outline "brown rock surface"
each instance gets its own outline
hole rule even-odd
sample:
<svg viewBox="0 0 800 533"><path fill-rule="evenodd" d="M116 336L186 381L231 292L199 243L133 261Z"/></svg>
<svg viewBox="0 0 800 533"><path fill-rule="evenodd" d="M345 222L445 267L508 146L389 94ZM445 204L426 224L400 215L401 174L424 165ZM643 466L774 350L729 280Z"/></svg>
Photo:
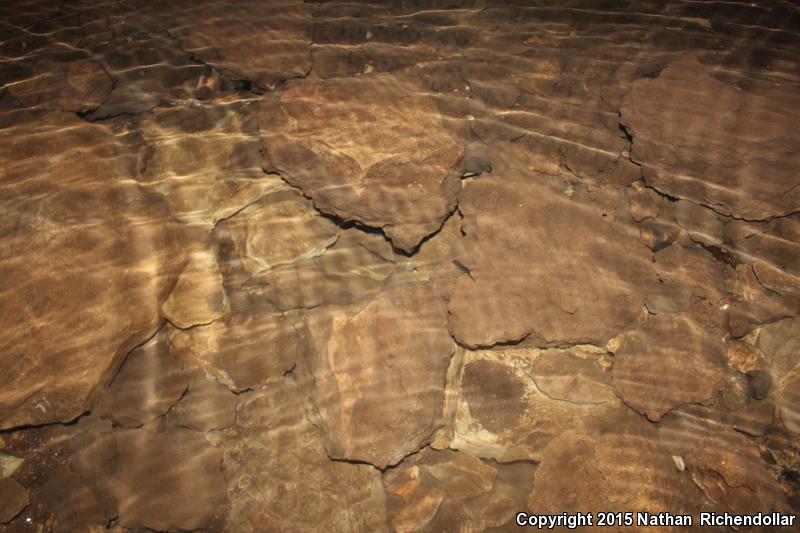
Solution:
<svg viewBox="0 0 800 533"><path fill-rule="evenodd" d="M223 224L224 231L229 235L245 270L252 275L284 265L319 256L336 243L339 236L339 229L334 223L322 217L302 195L293 190L283 190L268 195L251 205Z"/></svg>
<svg viewBox="0 0 800 533"><path fill-rule="evenodd" d="M98 416L113 419L118 425L129 428L142 426L165 414L184 395L189 383L189 378L180 361L170 352L166 334L162 331L144 345L132 351L126 359L119 372L98 402L92 413Z"/></svg>
<svg viewBox="0 0 800 533"><path fill-rule="evenodd" d="M253 102L219 100L201 104L170 107L156 109L142 121L136 134L138 139L137 178L143 185L163 195L169 204L171 213L184 223L210 227L231 216L269 192L284 188L285 184L276 175L264 175L258 150L260 146L257 128L257 104Z"/></svg>
<svg viewBox="0 0 800 533"><path fill-rule="evenodd" d="M417 93L413 86L388 74L375 74L356 79L295 83L283 91L266 96L262 103L260 119L266 169L280 173L289 183L302 189L318 209L344 220L382 229L398 249L412 252L425 237L436 231L455 206L455 197L459 189L453 170L461 157L462 149L443 127L442 120L433 100Z"/></svg>
<svg viewBox="0 0 800 533"><path fill-rule="evenodd" d="M314 254L310 257L301 257L295 262L259 273L248 280L248 289L253 293L264 297L278 309L282 311L309 309L320 306L352 303L368 295L375 295L390 285L396 272L402 267L397 263L403 259L392 252L390 244L380 235L365 234L353 228L340 232L335 244L325 249L324 242L316 241L323 246L319 255Z"/></svg>
<svg viewBox="0 0 800 533"><path fill-rule="evenodd" d="M87 123L67 115L20 111L3 115L0 133L0 159L14 163L3 174L2 210L9 215L2 224L3 245L0 260L3 316L0 322L1 359L6 370L0 379L0 428L57 421L70 421L90 408L100 386L110 381L127 352L153 334L159 324L159 309L182 262L179 233L169 219L165 203L130 180L130 156L106 126Z"/></svg>
<svg viewBox="0 0 800 533"><path fill-rule="evenodd" d="M760 460L758 445L729 426L724 414L715 409L696 406L688 406L676 410L666 416L659 430L660 439L670 454L681 457L696 484L715 508L734 513L746 508L757 509L771 507L779 509L786 507L779 490L774 482L766 464Z"/></svg>
<svg viewBox="0 0 800 533"><path fill-rule="evenodd" d="M700 303L711 309L718 309L733 297L735 279L735 270L729 265L717 259L710 253L700 246L689 243L677 243L653 254L653 262L660 282L651 288L646 297L646 305L649 312L656 314L688 312Z"/></svg>
<svg viewBox="0 0 800 533"><path fill-rule="evenodd" d="M455 389L456 400L451 448L503 462L524 461L540 461L544 450L548 443L569 428L582 428L591 418L607 416L609 409L620 403L611 389L610 376L598 367L602 362L599 350L592 351L575 348L568 350L541 350L526 348L466 352L462 371L452 385ZM575 379L588 385L565 391L552 368L564 359L580 369ZM583 381L580 375L592 377L593 382Z"/></svg>
<svg viewBox="0 0 800 533"><path fill-rule="evenodd" d="M183 13L180 24L169 29L169 33L180 40L183 48L205 63L236 79L248 79L263 89L272 89L281 82L291 78L304 77L311 68L311 11L309 6L298 0L271 0L267 2L238 2L232 6L221 3L200 6L189 3L187 12Z"/></svg>
<svg viewBox="0 0 800 533"><path fill-rule="evenodd" d="M724 333L710 321L703 321L683 315L658 315L649 318L645 324L626 335L614 357L613 376L614 390L627 404L653 421L657 421L667 412L683 404L704 402L710 400L721 387L727 371Z"/></svg>
<svg viewBox="0 0 800 533"><path fill-rule="evenodd" d="M113 87L112 80L101 63L83 60L65 64L54 61L40 62L34 68L30 77L13 84L9 89L11 96L26 106L40 106L50 109L86 113L97 108L107 100Z"/></svg>
<svg viewBox="0 0 800 533"><path fill-rule="evenodd" d="M9 522L15 518L29 503L27 491L18 482L11 478L4 477L0 479L0 524Z"/></svg>
<svg viewBox="0 0 800 533"><path fill-rule="evenodd" d="M442 417L445 376L455 346L446 330L446 305L430 283L417 283L398 286L385 292L370 302L348 308L331 310L310 319L313 340L310 348L299 361L298 374L313 402L312 419L321 426L327 453L334 458L368 462L380 468L395 464L430 441L433 432L443 425Z"/></svg>
<svg viewBox="0 0 800 533"><path fill-rule="evenodd" d="M570 430L553 440L546 448L540 465L536 472L533 489L528 505L532 513L558 513L602 509L606 512L624 512L628 509L648 509L648 513L657 514L664 511L676 514L690 514L699 508L701 495L687 474L678 470L666 447L659 442L657 432L640 418L624 412L620 412L597 422L586 432ZM632 528L604 528L609 531L628 529L635 531L650 531L650 527L637 527L635 520ZM658 527L657 531L682 531L686 528ZM581 531L598 530L597 526L576 529Z"/></svg>
<svg viewBox="0 0 800 533"><path fill-rule="evenodd" d="M800 213L797 152L800 73L799 7L790 2L499 2L494 0L431 2L256 0L169 1L21 0L0 3L0 512L3 533L350 531L466 532L518 530L515 514L570 512L800 512L800 350ZM653 526L646 533L686 530Z"/></svg>
<svg viewBox="0 0 800 533"><path fill-rule="evenodd" d="M214 250L206 246L200 246L187 251L187 264L179 275L176 285L162 306L162 312L169 322L178 328L189 328L194 326L208 324L224 316L229 306L224 290L222 277Z"/></svg>
<svg viewBox="0 0 800 533"><path fill-rule="evenodd" d="M385 498L378 471L370 466L329 460L321 443L319 431L304 416L301 392L290 377L273 381L267 388L248 395L239 403L237 423L222 439L225 475L229 485L230 510L224 530L229 532L272 530L299 532L317 528L327 531L386 531L384 502Z"/></svg>
<svg viewBox="0 0 800 533"><path fill-rule="evenodd" d="M633 137L632 159L642 164L645 180L662 192L708 206L721 213L738 218L757 220L793 213L800 208L800 189L796 171L800 163L793 143L800 137L800 98L796 90L776 84L744 90L714 77L712 70L691 56L671 64L654 79L643 79L635 81L621 109L622 122Z"/></svg>
<svg viewBox="0 0 800 533"><path fill-rule="evenodd" d="M532 463L524 462L506 465L482 461L467 453L450 451L436 452L427 449L405 459L400 465L385 472L383 477L387 495L387 512L390 522L396 531L440 531L463 530L470 531L511 525L515 511L526 506L535 467Z"/></svg>
<svg viewBox="0 0 800 533"><path fill-rule="evenodd" d="M162 433L151 430L130 430L117 433L116 440L119 457L119 464L115 479L114 494L119 503L119 524L127 528L147 528L164 531L174 529L190 531L204 526L226 501L226 481L223 475L221 452L210 445L199 433L183 429L174 429Z"/></svg>
<svg viewBox="0 0 800 533"><path fill-rule="evenodd" d="M226 429L234 424L235 420L236 398L229 389L212 377L208 377L198 372L194 376L185 395L170 413L177 418L177 425L200 431L210 431Z"/></svg>
<svg viewBox="0 0 800 533"><path fill-rule="evenodd" d="M468 183L459 201L466 234L463 248L457 255L458 261L469 269L470 276L460 276L449 304L451 332L458 341L470 347L491 346L497 343L519 340L529 336L541 346L587 343L602 345L634 321L642 309L646 289L656 280L648 250L641 244L633 229L615 220L598 205L582 201L548 184L548 176L537 171L537 162L522 146L509 144L495 149L492 174Z"/></svg>
<svg viewBox="0 0 800 533"><path fill-rule="evenodd" d="M256 387L270 379L282 376L296 365L298 359L308 348L308 336L303 324L297 317L252 311L248 313L233 313L208 325L182 330L173 329L168 332L170 349L186 366L198 366L234 391L240 391Z"/></svg>

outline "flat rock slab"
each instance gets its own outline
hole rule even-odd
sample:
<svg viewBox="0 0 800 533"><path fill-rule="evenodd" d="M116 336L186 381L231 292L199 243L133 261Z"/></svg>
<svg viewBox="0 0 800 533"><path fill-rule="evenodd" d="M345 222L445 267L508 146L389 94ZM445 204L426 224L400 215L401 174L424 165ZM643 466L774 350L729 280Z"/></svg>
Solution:
<svg viewBox="0 0 800 533"><path fill-rule="evenodd" d="M409 283L385 291L370 302L352 307L326 310L319 316L309 318L313 341L312 347L299 362L298 375L312 399L314 408L311 415L322 428L327 452L333 458L367 462L381 468L396 464L404 457L430 442L433 432L442 426L445 376L455 346L446 329L446 306L443 298L435 293L430 283Z"/></svg>
<svg viewBox="0 0 800 533"><path fill-rule="evenodd" d="M278 176L263 174L258 131L258 102L221 100L187 106L174 106L155 109L138 123L138 127L134 134L138 141L137 178L143 185L163 195L169 205L171 213L182 222L210 227L227 218L271 191L287 187Z"/></svg>
<svg viewBox="0 0 800 533"><path fill-rule="evenodd" d="M464 151L445 130L440 113L431 97L420 94L416 87L389 74L372 74L353 79L334 79L323 81L306 81L290 85L286 90L268 94L262 101L260 123L266 170L277 172L311 198L318 209L344 220L382 229L396 247L407 252L413 251L424 238L437 230L453 208L460 186L454 170Z"/></svg>
<svg viewBox="0 0 800 533"><path fill-rule="evenodd" d="M244 269L252 275L281 266L320 256L337 241L340 229L334 222L327 219L314 209L310 201L294 190L281 190L267 195L249 206L232 218L223 222L220 227L231 240Z"/></svg>
<svg viewBox="0 0 800 533"><path fill-rule="evenodd" d="M17 516L29 503L29 499L27 491L15 480L11 478L0 478L0 523L5 523L9 522Z"/></svg>
<svg viewBox="0 0 800 533"><path fill-rule="evenodd" d="M107 100L113 88L113 81L100 62L81 60L67 63L59 62L57 56L54 61L39 61L32 70L30 77L19 80L10 87L10 95L25 106L41 106L51 109L84 113L94 110Z"/></svg>
<svg viewBox="0 0 800 533"><path fill-rule="evenodd" d="M194 372L187 392L177 405L168 413L175 417L177 425L200 431L211 431L224 429L230 427L235 421L236 396L225 386L212 377L207 376L200 372Z"/></svg>
<svg viewBox="0 0 800 533"><path fill-rule="evenodd" d="M721 213L737 218L760 220L796 212L800 207L800 157L796 147L800 134L800 94L789 86L772 85L743 89L715 79L710 69L690 56L673 63L653 79L645 78L635 81L621 109L622 123L633 137L632 158L642 165L646 181L661 192L708 206Z"/></svg>
<svg viewBox="0 0 800 533"><path fill-rule="evenodd" d="M371 294L375 294L387 287L401 268L397 262L406 258L392 253L391 246L382 235L370 234L355 228L341 230L334 245L326 248L324 242L318 240L316 249L308 247L312 254L298 257L296 261L256 274L248 281L247 290L265 298L280 310L307 309L323 305L345 305Z"/></svg>
<svg viewBox="0 0 800 533"><path fill-rule="evenodd" d="M0 210L7 215L0 224L3 243L0 259L0 306L4 311L0 320L0 363L5 369L0 378L0 428L72 420L91 407L100 387L111 380L128 351L151 336L160 324L159 309L185 260L181 252L182 232L172 221L163 199L141 188L131 177L133 160L108 127L84 122L73 115L20 111L4 115L0 129L0 157L4 162Z"/></svg>
<svg viewBox="0 0 800 533"><path fill-rule="evenodd" d="M511 348L503 350L466 351L463 361L463 368L453 384L455 399L451 448L467 452L482 458L503 462L524 461L540 461L545 449L551 441L569 428L582 428L591 419L603 417L622 403L613 393L608 374L600 366L600 354L581 353L580 349L562 350L540 350L533 348ZM575 376L564 379L554 368L568 365Z"/></svg>
<svg viewBox="0 0 800 533"><path fill-rule="evenodd" d="M93 411L94 415L112 419L121 427L135 428L153 421L167 412L183 396L189 384L189 376L178 358L170 352L167 336L161 331L143 346L137 348L130 353L109 387L98 401Z"/></svg>
<svg viewBox="0 0 800 533"><path fill-rule="evenodd" d="M455 256L467 271L456 284L449 306L451 331L456 340L473 349L530 337L538 346L555 346L561 344L594 344L600 347L635 320L643 308L646 291L656 280L648 249L639 241L638 231L613 219L612 213L593 202L571 197L568 192L551 185L549 176L537 171L537 162L519 143L494 147L492 174L468 183L459 199L459 209L463 216L464 246Z"/></svg>
<svg viewBox="0 0 800 533"><path fill-rule="evenodd" d="M208 324L222 317L228 310L228 302L223 286L223 280L214 251L209 246L197 245L186 250L187 264L179 276L177 283L162 307L163 314L174 326L181 328L188 328L199 325Z"/></svg>
<svg viewBox="0 0 800 533"><path fill-rule="evenodd" d="M525 506L533 479L535 464L523 462L507 465L481 460L470 454L448 450L440 451L425 449L403 461L400 465L384 472L383 478L387 496L387 514L395 531L481 531L487 528L499 527L512 521L515 511Z"/></svg>
<svg viewBox="0 0 800 533"><path fill-rule="evenodd" d="M302 392L291 378L279 378L267 387L244 396L238 407L236 425L222 436L220 445L224 452L225 476L229 483L230 509L224 531L234 533L249 531L278 531L297 532L319 530L343 533L353 531L386 531L385 499L379 471L370 466L330 460L321 444L319 430L309 422L304 413Z"/></svg>
<svg viewBox="0 0 800 533"><path fill-rule="evenodd" d="M311 29L312 23L311 8L301 0L270 0L266 2L261 1L239 2L233 5L220 3L200 5L188 2L181 11L179 26L169 29L169 33L179 39L184 49L198 59L235 79L250 80L263 89L271 89L284 80L305 76L311 68Z"/></svg>
<svg viewBox="0 0 800 533"><path fill-rule="evenodd" d="M724 331L710 321L705 321L688 314L665 314L650 317L642 326L626 335L615 355L612 375L614 390L628 405L653 421L657 421L667 412L684 404L708 401L720 390L728 372Z"/></svg>
<svg viewBox="0 0 800 533"><path fill-rule="evenodd" d="M732 428L727 413L716 408L693 405L678 408L664 417L658 427L659 439L670 455L680 457L687 471L691 471L693 482L710 498L709 507L734 513L750 509L771 508L776 510L787 509L779 487L774 481L770 466L761 455L763 449L752 439Z"/></svg>
<svg viewBox="0 0 800 533"><path fill-rule="evenodd" d="M119 507L119 524L127 528L147 528L159 531L176 530L191 531L204 526L225 502L226 484L222 469L222 453L209 444L200 433L183 429L175 429L162 432L142 429L117 432L115 436L119 455L114 490Z"/></svg>
<svg viewBox="0 0 800 533"><path fill-rule="evenodd" d="M197 366L232 390L238 392L256 387L272 379L282 376L293 368L301 354L308 349L308 335L302 321L294 317L255 311L247 313L233 313L208 325L184 330L173 328L168 331L170 350L187 366Z"/></svg>
<svg viewBox="0 0 800 533"><path fill-rule="evenodd" d="M609 402L614 398L611 386L611 378L601 361L603 356L595 352L588 352L576 347L571 350L547 350L541 353L535 360L532 366L531 373L537 387L546 395L555 400L561 400L579 404L597 404Z"/></svg>
<svg viewBox="0 0 800 533"><path fill-rule="evenodd" d="M660 443L657 432L644 420L621 410L616 416L606 417L587 430L568 430L552 441L544 451L543 457L535 475L533 489L527 506L531 513L596 512L601 509L605 512L623 512L640 509L652 514L667 512L678 514L695 512L702 496L687 474L676 469L666 447ZM621 531L629 528L578 527L575 531ZM632 531L649 531L649 527L636 527L635 516ZM657 531L677 531L682 529L665 527Z"/></svg>

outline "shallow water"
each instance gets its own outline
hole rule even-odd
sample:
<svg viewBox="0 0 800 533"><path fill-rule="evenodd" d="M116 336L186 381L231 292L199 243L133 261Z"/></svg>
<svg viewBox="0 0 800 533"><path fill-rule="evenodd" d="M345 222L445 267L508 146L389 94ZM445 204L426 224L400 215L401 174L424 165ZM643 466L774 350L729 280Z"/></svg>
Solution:
<svg viewBox="0 0 800 533"><path fill-rule="evenodd" d="M800 8L792 2L547 2L77 1L11 1L0 6L0 479L1 531L459 531L516 530L523 516L592 513L593 525L617 512L608 530L728 531L725 521L701 524L701 513L748 515L776 512L787 521L800 511L800 64ZM794 530L773 527L762 520L753 531Z"/></svg>

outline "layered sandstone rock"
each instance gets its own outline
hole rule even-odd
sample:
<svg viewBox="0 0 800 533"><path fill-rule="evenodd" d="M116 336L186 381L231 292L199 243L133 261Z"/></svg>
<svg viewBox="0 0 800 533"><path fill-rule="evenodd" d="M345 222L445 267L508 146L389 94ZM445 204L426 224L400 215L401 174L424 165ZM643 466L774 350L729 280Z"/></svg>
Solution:
<svg viewBox="0 0 800 533"><path fill-rule="evenodd" d="M224 455L225 475L228 480L231 505L224 532L253 531L262 529L300 531L318 527L330 531L386 531L385 516L385 497L378 471L369 465L356 465L330 460L320 440L319 430L305 417L299 387L290 379L272 381L269 387L245 398L237 410L237 426L223 437L221 445Z"/></svg>
<svg viewBox="0 0 800 533"><path fill-rule="evenodd" d="M192 2L19 0L0 4L0 449L0 521L8 532L266 531L502 531L516 529L516 513L615 512L736 513L800 511L798 323L800 308L800 222L797 175L799 10L790 3L616 2L303 2L293 0ZM658 525L647 532L685 530Z"/></svg>
<svg viewBox="0 0 800 533"><path fill-rule="evenodd" d="M667 412L683 404L707 402L720 390L727 371L724 333L713 322L680 315L659 315L648 319L640 328L626 335L614 357L613 382L615 391L627 404L656 422Z"/></svg>
<svg viewBox="0 0 800 533"><path fill-rule="evenodd" d="M459 187L454 172L463 150L444 129L433 100L417 93L414 87L388 74L375 74L356 79L297 83L280 92L268 95L262 103L260 119L266 169L280 173L289 183L302 189L318 209L344 220L382 229L398 249L412 252L425 237L436 231L453 208Z"/></svg>
<svg viewBox="0 0 800 533"><path fill-rule="evenodd" d="M588 347L565 350L512 349L472 352L465 353L462 369L452 384L456 396L453 417L453 435L449 446L478 456L503 462L524 461L540 461L546 447L551 441L569 428L581 428L591 418L607 416L609 409L620 403L611 389L610 374L603 368L609 364L601 351ZM565 371L568 375L560 379L560 371Z"/></svg>
<svg viewBox="0 0 800 533"><path fill-rule="evenodd" d="M621 110L622 122L633 137L632 158L643 165L645 180L665 193L708 206L725 215L752 220L766 219L795 212L800 206L797 169L800 164L792 144L800 135L798 110L800 101L797 91L779 84L759 85L744 90L714 77L713 71L694 58L688 57L671 64L655 78L636 80Z"/></svg>
<svg viewBox="0 0 800 533"><path fill-rule="evenodd" d="M99 388L109 383L127 353L154 333L160 323L160 307L183 263L180 231L172 222L163 199L147 192L130 178L131 158L108 127L86 123L71 115L34 111L17 111L3 115L2 159L15 162L3 173L3 210L10 215L3 221L2 284L3 319L0 328L4 367L0 397L0 427L72 420L91 407Z"/></svg>
<svg viewBox="0 0 800 533"><path fill-rule="evenodd" d="M492 174L469 183L460 198L459 209L463 216L465 238L456 258L467 270L457 283L449 306L451 331L458 341L470 347L491 346L498 343L515 342L527 337L540 346L584 343L602 345L636 320L642 310L646 291L656 281L649 253L628 225L614 219L614 214L596 203L580 198L552 183L548 175L537 171L537 160L519 144L509 144L496 147Z"/></svg>
<svg viewBox="0 0 800 533"><path fill-rule="evenodd" d="M311 69L311 18L310 7L297 0L272 0L268 2L238 2L233 6L227 6L221 3L209 6L187 4L188 12L182 17L181 24L168 30L170 34L180 40L182 48L197 58L236 79L250 80L263 89L271 89L281 82L292 78L303 77Z"/></svg>
<svg viewBox="0 0 800 533"><path fill-rule="evenodd" d="M322 427L327 453L333 458L367 462L381 468L396 464L404 457L430 442L433 432L443 425L443 393L446 371L455 346L446 331L446 304L430 284L419 283L399 286L385 292L371 302L342 309L333 309L309 318L313 341L307 353L300 359L299 376L313 402L310 416Z"/></svg>

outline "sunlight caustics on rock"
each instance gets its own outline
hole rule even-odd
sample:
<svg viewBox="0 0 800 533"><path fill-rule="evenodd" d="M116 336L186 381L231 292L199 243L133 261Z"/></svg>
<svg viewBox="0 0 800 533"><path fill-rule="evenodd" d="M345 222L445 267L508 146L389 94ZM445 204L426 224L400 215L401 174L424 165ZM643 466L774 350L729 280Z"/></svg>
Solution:
<svg viewBox="0 0 800 533"><path fill-rule="evenodd" d="M0 3L0 533L471 532L529 529L662 532L796 531L800 505L800 6L789 0L738 1L542 0L220 0L198 1L10 0Z"/></svg>

